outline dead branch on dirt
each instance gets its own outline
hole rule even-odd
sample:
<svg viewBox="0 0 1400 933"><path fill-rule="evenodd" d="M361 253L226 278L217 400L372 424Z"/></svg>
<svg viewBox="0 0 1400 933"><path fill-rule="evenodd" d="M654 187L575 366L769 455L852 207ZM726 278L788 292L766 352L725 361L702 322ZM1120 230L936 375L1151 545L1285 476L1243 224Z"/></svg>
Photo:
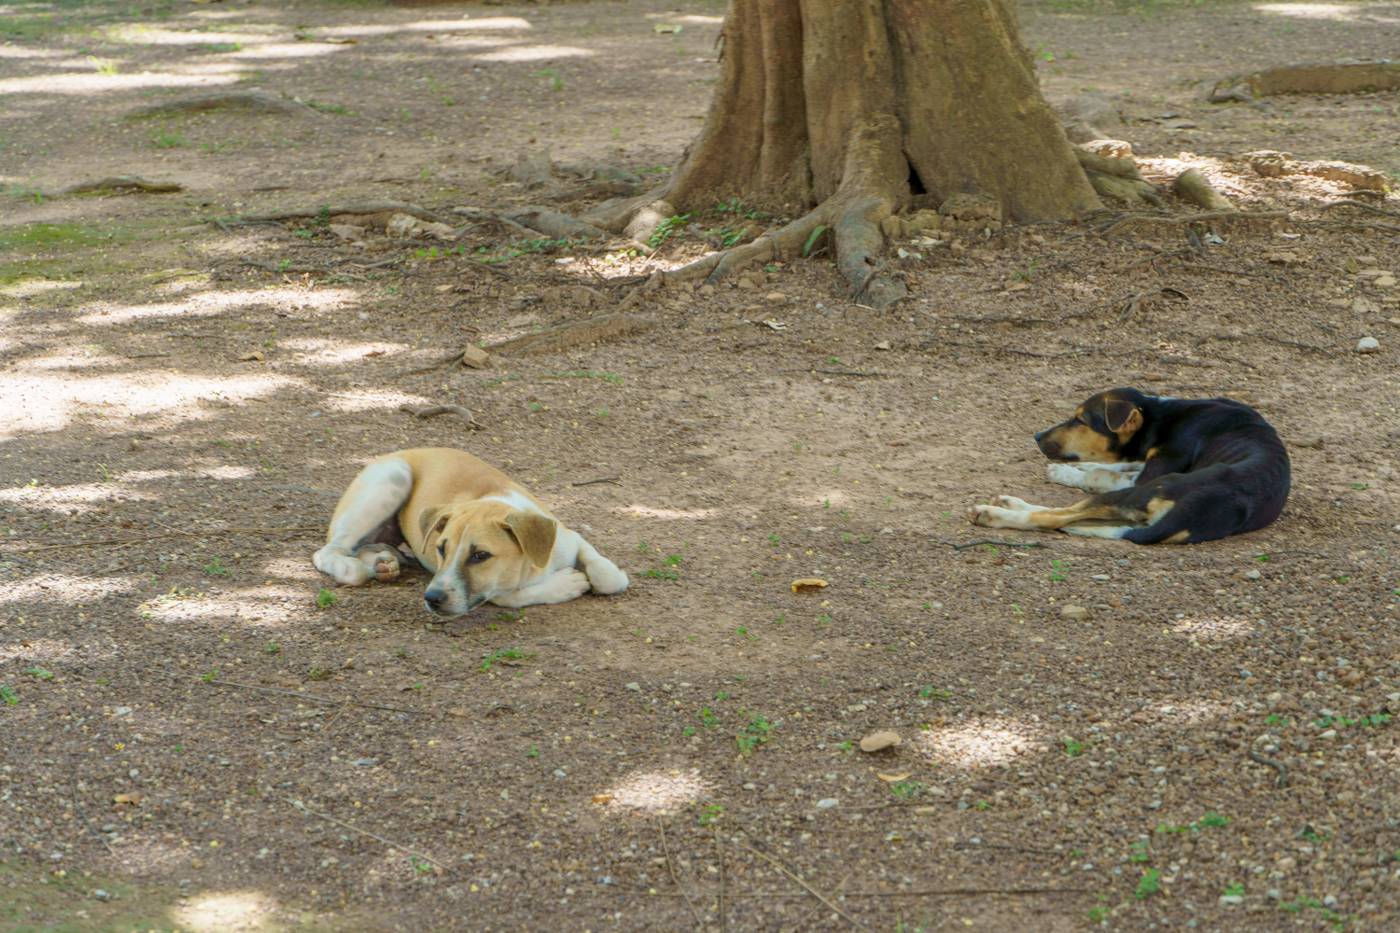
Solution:
<svg viewBox="0 0 1400 933"><path fill-rule="evenodd" d="M167 193L183 191L185 186L172 182L155 182L136 176L112 176L95 180L75 183L46 196L51 197L102 192L115 192Z"/></svg>
<svg viewBox="0 0 1400 933"><path fill-rule="evenodd" d="M426 419L445 414L455 414L464 420L470 428L476 429L482 428L474 419L469 409L457 405L447 404L428 406L419 408L405 403L399 407L399 410L410 414L419 419Z"/></svg>
<svg viewBox="0 0 1400 933"><path fill-rule="evenodd" d="M311 809L299 800L289 797L283 797L285 801L304 814L316 818L322 819L349 830L369 837L414 857L421 859L434 865L446 872L451 872L452 868L440 861L420 851L389 839L383 836L356 826L332 816Z"/></svg>
<svg viewBox="0 0 1400 933"><path fill-rule="evenodd" d="M848 892L843 896L852 897L943 897L966 896L1032 896L1050 894L1082 894L1091 890L1084 888L1049 887L978 888L963 888L931 889L913 889L906 891L880 892Z"/></svg>
<svg viewBox="0 0 1400 933"><path fill-rule="evenodd" d="M1348 207L1389 217L1395 217L1400 218L1400 211L1391 210L1349 199L1330 202L1322 206L1324 211L1342 207Z"/></svg>
<svg viewBox="0 0 1400 933"><path fill-rule="evenodd" d="M561 238L606 238L607 232L561 212L539 207L527 207L506 215L505 219L550 237Z"/></svg>
<svg viewBox="0 0 1400 933"><path fill-rule="evenodd" d="M316 110L301 102L256 89L247 91L229 92L196 96L133 109L125 115L129 118L142 118L217 110L237 110L252 112L302 116L312 115L319 116Z"/></svg>
<svg viewBox="0 0 1400 933"><path fill-rule="evenodd" d="M600 484L605 484L621 485L620 481L620 477L612 476L570 483L571 486L578 487Z"/></svg>
<svg viewBox="0 0 1400 933"><path fill-rule="evenodd" d="M1173 190L1180 197L1191 202L1208 211L1232 211L1236 208L1227 198L1215 189L1198 169L1192 168L1179 175L1173 183Z"/></svg>
<svg viewBox="0 0 1400 933"><path fill-rule="evenodd" d="M1213 103L1232 101L1247 102L1257 97L1287 94L1342 94L1400 88L1400 61L1353 61L1349 62L1286 65L1242 75L1230 76L1216 83L1207 99Z"/></svg>
<svg viewBox="0 0 1400 933"><path fill-rule="evenodd" d="M403 213L425 221L440 223L446 222L442 216L414 204L387 200L379 201L372 201L336 205L326 205L309 209L296 209L259 214L242 215L224 222L234 224L253 224L344 215L365 215L387 213Z"/></svg>
<svg viewBox="0 0 1400 933"><path fill-rule="evenodd" d="M1289 775L1286 765L1279 761L1264 756L1252 750L1247 750L1246 755L1248 759L1276 771L1275 786L1280 789L1288 787Z"/></svg>
<svg viewBox="0 0 1400 933"><path fill-rule="evenodd" d="M431 362L420 367L399 372L396 375L400 377L420 374L432 371L447 365L461 362L463 357L461 352L454 352L454 353L435 359Z"/></svg>
<svg viewBox="0 0 1400 933"><path fill-rule="evenodd" d="M768 862L828 908L856 928L869 931L869 928L852 917L833 902L825 895L789 869L778 859L756 848L734 841L735 846L758 856Z"/></svg>
<svg viewBox="0 0 1400 933"><path fill-rule="evenodd" d="M212 679L206 682L214 685L282 695L325 705L350 706L387 711L399 712L414 715L425 715L424 711L396 706L322 697L295 691L216 679Z"/></svg>
<svg viewBox="0 0 1400 933"><path fill-rule="evenodd" d="M1238 221L1249 221L1286 219L1290 217L1289 211L1240 211L1232 210L1216 210L1184 215L1174 215L1143 212L1131 212L1119 217L1099 230L1100 235L1106 236L1135 223L1186 225L1223 220Z"/></svg>
<svg viewBox="0 0 1400 933"><path fill-rule="evenodd" d="M797 373L820 374L860 378L879 378L889 375L881 372L825 369L792 368L778 370L777 373Z"/></svg>
<svg viewBox="0 0 1400 933"><path fill-rule="evenodd" d="M703 930L705 925L702 917L692 901L689 894L680 879L669 849L664 828L664 822L658 818L657 825L667 866L673 882L680 893L697 924L697 928Z"/></svg>
<svg viewBox="0 0 1400 933"><path fill-rule="evenodd" d="M961 543L943 540L935 541L939 544L950 547L956 551L961 551L976 547L987 545L1003 546L1011 548L1046 549L1047 545L1037 542L1017 542L989 539L980 539L971 542Z"/></svg>
<svg viewBox="0 0 1400 933"><path fill-rule="evenodd" d="M535 333L523 335L494 344L487 348L493 353L522 354L541 352L556 352L584 345L604 342L648 331L657 323L651 318L623 312L614 313L567 323Z"/></svg>
<svg viewBox="0 0 1400 933"><path fill-rule="evenodd" d="M241 259L238 264L246 267L255 268L274 273L307 274L328 274L333 271L326 266L284 264L252 259Z"/></svg>

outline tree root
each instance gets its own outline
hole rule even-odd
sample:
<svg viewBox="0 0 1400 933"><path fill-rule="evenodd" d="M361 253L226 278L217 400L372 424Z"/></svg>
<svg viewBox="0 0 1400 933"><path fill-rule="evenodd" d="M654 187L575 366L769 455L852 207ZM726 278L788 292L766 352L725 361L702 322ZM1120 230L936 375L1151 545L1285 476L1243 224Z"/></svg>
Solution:
<svg viewBox="0 0 1400 933"><path fill-rule="evenodd" d="M231 221L223 221L234 225L267 223L296 219L305 219L343 215L367 215L385 213L403 213L425 221L441 223L447 223L446 219L415 204L387 200L383 201L353 202L342 205L329 205L308 209L297 209L259 214L242 215Z"/></svg>
<svg viewBox="0 0 1400 933"><path fill-rule="evenodd" d="M1173 190L1178 196L1195 204L1208 211L1234 211L1234 205L1214 188L1210 184L1199 170L1192 168L1179 175L1173 185Z"/></svg>
<svg viewBox="0 0 1400 933"><path fill-rule="evenodd" d="M222 109L238 109L246 111L290 115L318 115L316 110L298 101L288 99L260 90L250 90L197 96L138 108L127 113L127 118L143 118Z"/></svg>
<svg viewBox="0 0 1400 933"><path fill-rule="evenodd" d="M103 192L128 192L159 193L178 192L184 190L182 185L172 182L153 182L137 176L114 176L91 181L77 183L61 189L46 196L53 197L69 195Z"/></svg>
<svg viewBox="0 0 1400 933"><path fill-rule="evenodd" d="M1155 187L1142 178L1132 158L1118 159L1104 156L1080 147L1075 147L1074 152L1095 191L1101 195L1128 204L1146 203L1160 207L1164 203Z"/></svg>
<svg viewBox="0 0 1400 933"><path fill-rule="evenodd" d="M557 352L579 346L612 340L649 330L656 325L651 318L620 312L567 323L535 333L524 335L494 344L488 348L492 353L519 354L539 352Z"/></svg>
<svg viewBox="0 0 1400 933"><path fill-rule="evenodd" d="M425 419L444 414L454 414L462 418L470 428L477 429L481 427L475 420L470 410L462 406L446 404L429 406L418 408L408 404L400 405L400 411L410 414L419 419Z"/></svg>

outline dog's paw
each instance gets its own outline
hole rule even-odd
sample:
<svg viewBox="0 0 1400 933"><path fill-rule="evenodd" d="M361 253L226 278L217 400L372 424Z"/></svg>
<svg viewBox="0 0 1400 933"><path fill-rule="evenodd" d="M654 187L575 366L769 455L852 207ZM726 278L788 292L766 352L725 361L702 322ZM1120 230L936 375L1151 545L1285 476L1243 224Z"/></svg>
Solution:
<svg viewBox="0 0 1400 933"><path fill-rule="evenodd" d="M979 504L972 507L967 513L967 518L972 524L982 526L990 526L992 510L995 506Z"/></svg>
<svg viewBox="0 0 1400 933"><path fill-rule="evenodd" d="M553 602L562 602L574 599L589 591L591 585L588 576L581 571L574 569L558 571L549 578L549 592Z"/></svg>
<svg viewBox="0 0 1400 933"><path fill-rule="evenodd" d="M1079 468L1067 463L1049 463L1046 468L1046 474L1047 480L1053 483L1078 488L1084 479L1084 473Z"/></svg>
<svg viewBox="0 0 1400 933"><path fill-rule="evenodd" d="M630 581L626 573L609 561L600 563L596 562L586 568L586 574L589 580L593 591L603 595L611 595L619 593L627 589Z"/></svg>
<svg viewBox="0 0 1400 933"><path fill-rule="evenodd" d="M990 505L1017 511L1027 511L1033 508L1030 504L1020 498L1008 495L998 495L991 498Z"/></svg>
<svg viewBox="0 0 1400 933"><path fill-rule="evenodd" d="M398 578L401 568L397 558L393 553L385 552L374 557L372 563L375 580L384 583L388 583Z"/></svg>

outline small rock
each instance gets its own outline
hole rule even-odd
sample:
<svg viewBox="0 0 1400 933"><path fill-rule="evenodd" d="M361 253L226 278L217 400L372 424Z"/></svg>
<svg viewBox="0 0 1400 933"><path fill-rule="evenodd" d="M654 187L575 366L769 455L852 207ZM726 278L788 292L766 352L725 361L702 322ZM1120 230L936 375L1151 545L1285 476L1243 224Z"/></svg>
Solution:
<svg viewBox="0 0 1400 933"><path fill-rule="evenodd" d="M1113 139L1096 139L1080 144L1080 147L1094 153L1108 158L1119 159L1131 158L1134 152L1131 145L1128 141Z"/></svg>
<svg viewBox="0 0 1400 933"><path fill-rule="evenodd" d="M1378 352L1380 348L1379 342L1376 338L1369 336L1360 338L1356 346L1356 352L1366 354Z"/></svg>
<svg viewBox="0 0 1400 933"><path fill-rule="evenodd" d="M359 767L372 767L378 765L378 758L358 758L351 761L351 765Z"/></svg>
<svg viewBox="0 0 1400 933"><path fill-rule="evenodd" d="M1060 611L1060 616L1071 619L1084 619L1089 615L1089 611L1086 607L1075 605L1065 605Z"/></svg>
<svg viewBox="0 0 1400 933"><path fill-rule="evenodd" d="M1099 582L1108 581L1111 579L1110 575L1106 574L1094 574L1091 578L1096 581L1101 581Z"/></svg>
<svg viewBox="0 0 1400 933"><path fill-rule="evenodd" d="M1328 908L1333 908L1337 906L1338 901L1336 897L1332 895L1328 895L1323 898L1323 905Z"/></svg>
<svg viewBox="0 0 1400 933"><path fill-rule="evenodd" d="M1260 580L1262 577L1262 573L1257 569L1250 569L1243 574L1244 577L1249 580Z"/></svg>
<svg viewBox="0 0 1400 933"><path fill-rule="evenodd" d="M870 734L861 739L859 745L863 752L871 753L898 746L903 741L898 733L891 730L882 730Z"/></svg>
<svg viewBox="0 0 1400 933"><path fill-rule="evenodd" d="M1396 286L1397 280L1395 276L1387 273L1373 278L1373 285L1382 288L1391 288Z"/></svg>
<svg viewBox="0 0 1400 933"><path fill-rule="evenodd" d="M817 809L826 810L838 806L839 802L837 798L825 798L818 801L816 804Z"/></svg>
<svg viewBox="0 0 1400 933"><path fill-rule="evenodd" d="M466 367L476 369L486 368L490 366L491 358L487 351L474 345L469 344L464 347L461 363Z"/></svg>
<svg viewBox="0 0 1400 933"><path fill-rule="evenodd" d="M552 774L558 779L565 779L567 776L567 772L562 769L555 769Z"/></svg>
<svg viewBox="0 0 1400 933"><path fill-rule="evenodd" d="M113 715L118 716L125 716L131 714L133 710L131 707L123 706L118 706L113 708Z"/></svg>
<svg viewBox="0 0 1400 933"><path fill-rule="evenodd" d="M1335 729L1328 729L1321 733L1319 737L1323 739L1331 739L1336 738L1338 734Z"/></svg>
<svg viewBox="0 0 1400 933"><path fill-rule="evenodd" d="M629 691L636 692L641 692L641 685L637 682L630 682L625 685L625 689Z"/></svg>
<svg viewBox="0 0 1400 933"><path fill-rule="evenodd" d="M1223 906L1235 906L1243 903L1243 896L1237 895L1221 895L1218 902Z"/></svg>
<svg viewBox="0 0 1400 933"><path fill-rule="evenodd" d="M874 349L879 350L888 351L893 348L889 340L883 340L874 344Z"/></svg>
<svg viewBox="0 0 1400 933"><path fill-rule="evenodd" d="M784 293L777 291L768 293L764 299L771 303L782 303L787 301L787 297Z"/></svg>
<svg viewBox="0 0 1400 933"><path fill-rule="evenodd" d="M365 228L358 226L346 224L330 224L328 227L329 231L338 238L349 241L358 241L364 238L367 232Z"/></svg>
<svg viewBox="0 0 1400 933"><path fill-rule="evenodd" d="M92 891L92 896L101 901L107 901L111 899L112 895L106 890L100 888Z"/></svg>
<svg viewBox="0 0 1400 933"><path fill-rule="evenodd" d="M752 278L746 275L738 278L735 284L737 288L748 290L756 289L759 283Z"/></svg>

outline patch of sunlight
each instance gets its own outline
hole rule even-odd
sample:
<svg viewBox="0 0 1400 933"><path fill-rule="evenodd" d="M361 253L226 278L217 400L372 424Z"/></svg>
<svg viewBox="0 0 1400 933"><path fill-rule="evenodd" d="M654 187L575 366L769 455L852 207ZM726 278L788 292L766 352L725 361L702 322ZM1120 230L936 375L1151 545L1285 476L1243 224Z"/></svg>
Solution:
<svg viewBox="0 0 1400 933"><path fill-rule="evenodd" d="M322 575L312 564L310 556L314 548L308 543L306 547L305 556L273 558L263 563L259 569L259 573L266 578L270 577L300 580L330 580ZM325 536L317 539L318 545ZM268 589L264 588L260 593L266 593Z"/></svg>
<svg viewBox="0 0 1400 933"><path fill-rule="evenodd" d="M1257 11L1296 18L1344 21L1354 19L1356 9L1350 5L1325 3L1306 3L1272 3L1256 4L1252 7Z"/></svg>
<svg viewBox="0 0 1400 933"><path fill-rule="evenodd" d="M717 510L712 508L682 509L665 509L635 504L616 511L637 517L673 520L700 520L709 518L717 514Z"/></svg>
<svg viewBox="0 0 1400 933"><path fill-rule="evenodd" d="M121 482L152 482L177 477L182 474L178 471L161 469L163 470L149 470L127 471L118 476Z"/></svg>
<svg viewBox="0 0 1400 933"><path fill-rule="evenodd" d="M192 473L206 478L224 480L247 479L256 475L256 471L253 467L230 465L219 465L221 466L202 467L196 468Z"/></svg>
<svg viewBox="0 0 1400 933"><path fill-rule="evenodd" d="M694 14L677 15L663 12L645 14L645 18L664 21L708 25L722 25L724 17Z"/></svg>
<svg viewBox="0 0 1400 933"><path fill-rule="evenodd" d="M676 769L665 771L634 771L603 793L610 807L654 813L670 811L683 807L700 799L710 793L712 787L695 768L685 771Z"/></svg>
<svg viewBox="0 0 1400 933"><path fill-rule="evenodd" d="M29 49L4 44L0 44L0 59L18 59L51 58L66 54L62 51L47 49ZM0 9L0 15L4 15L4 11Z"/></svg>
<svg viewBox="0 0 1400 933"><path fill-rule="evenodd" d="M34 660L51 662L73 652L76 646L68 642L49 639L34 639L26 638L21 642L10 644L0 644L0 662ZM93 657L89 654L84 657Z"/></svg>
<svg viewBox="0 0 1400 933"><path fill-rule="evenodd" d="M235 52L221 54L221 58L235 59L290 58L301 58L321 56L345 50L351 47L342 44L309 42L271 43L242 49Z"/></svg>
<svg viewBox="0 0 1400 933"><path fill-rule="evenodd" d="M192 317L214 315L230 310L262 306L285 310L325 309L349 304L359 296L354 290L326 288L312 290L297 288L267 288L259 289L199 293L177 301L139 305L97 305L95 310L77 319L80 324L117 324L145 318Z"/></svg>
<svg viewBox="0 0 1400 933"><path fill-rule="evenodd" d="M489 62L525 62L578 57L592 57L595 53L591 50L570 46L542 45L516 45L496 51L472 56L473 60Z"/></svg>
<svg viewBox="0 0 1400 933"><path fill-rule="evenodd" d="M1037 740L1033 731L1025 724L1004 720L985 720L921 732L912 739L911 744L919 752L933 759L935 763L965 768L981 768L1007 764L1019 756L1044 750L1045 746Z"/></svg>
<svg viewBox="0 0 1400 933"><path fill-rule="evenodd" d="M521 17L500 16L475 19L465 18L458 20L424 20L410 23L375 25L366 24L331 27L316 30L314 35L321 36L360 37L365 36L388 35L404 32L427 32L431 33L485 30L529 30L533 28L531 23Z"/></svg>
<svg viewBox="0 0 1400 933"><path fill-rule="evenodd" d="M97 511L95 503L123 501L149 501L155 497L142 492L126 489L114 483L92 483L58 486L19 486L0 489L0 502L69 513Z"/></svg>
<svg viewBox="0 0 1400 933"><path fill-rule="evenodd" d="M76 289L83 287L83 282L79 280L56 280L39 277L25 277L0 287L0 295L24 298L32 297L51 291Z"/></svg>
<svg viewBox="0 0 1400 933"><path fill-rule="evenodd" d="M155 72L107 75L93 72L79 74L47 75L0 80L0 93L92 94L107 91L128 90L151 87L204 87L231 84L237 80L237 74L209 75L187 75Z"/></svg>
<svg viewBox="0 0 1400 933"><path fill-rule="evenodd" d="M280 627L290 619L295 611L293 606L277 604L245 593L225 598L209 597L164 600L157 598L144 605L140 616L164 622L179 622L183 623L212 621L220 623L235 622L267 627Z"/></svg>
<svg viewBox="0 0 1400 933"><path fill-rule="evenodd" d="M113 366L125 364L125 360L107 353L100 352L98 348L80 348L64 352L55 352L49 355L32 357L24 360L17 364L15 369L19 371L30 370L44 371L82 368L87 369L99 366Z"/></svg>
<svg viewBox="0 0 1400 933"><path fill-rule="evenodd" d="M59 430L80 414L92 414L115 420L142 416L165 415L169 423L205 417L201 402L241 402L300 384L300 380L269 374L228 377L204 377L166 373L145 372L80 378L71 373L0 376L0 409L9 413L0 423L0 441L29 432ZM148 419L141 427L148 430L162 424Z"/></svg>
<svg viewBox="0 0 1400 933"><path fill-rule="evenodd" d="M143 45L226 45L231 43L248 44L266 43L270 40L266 34L211 31L180 31L136 24L125 24L105 30L105 34L112 40Z"/></svg>
<svg viewBox="0 0 1400 933"><path fill-rule="evenodd" d="M830 508L845 507L853 502L847 493L835 489L829 491L802 495L791 500L793 505L801 507L811 507L815 506L823 509Z"/></svg>
<svg viewBox="0 0 1400 933"><path fill-rule="evenodd" d="M234 931L254 931L272 921L278 908L276 902L260 891L214 892L194 895L183 904L170 908L170 916L182 928L197 933L230 933Z"/></svg>
<svg viewBox="0 0 1400 933"><path fill-rule="evenodd" d="M0 602L28 604L38 602L72 604L89 603L130 593L137 587L139 580L134 577L108 577L99 579L58 574L40 574L18 582L0 584Z"/></svg>
<svg viewBox="0 0 1400 933"><path fill-rule="evenodd" d="M1251 623L1243 618L1227 616L1178 619L1171 627L1172 633L1188 635L1194 640L1217 641L1225 641L1237 639L1248 635L1252 629Z"/></svg>
<svg viewBox="0 0 1400 933"><path fill-rule="evenodd" d="M140 470L123 472L115 477L116 481L126 483L145 483L177 478L245 479L255 475L256 470L250 467L230 465L198 466L185 471L164 469L158 470Z"/></svg>
<svg viewBox="0 0 1400 933"><path fill-rule="evenodd" d="M1220 701L1196 700L1186 700L1178 702L1158 705L1149 708L1164 720L1181 724L1195 724L1211 719L1229 716L1230 705Z"/></svg>
<svg viewBox="0 0 1400 933"><path fill-rule="evenodd" d="M312 365L332 365L357 361L371 355L381 356L408 350L408 345L396 343L349 343L319 338L296 338L280 341L278 346L299 351L292 359L298 363Z"/></svg>
<svg viewBox="0 0 1400 933"><path fill-rule="evenodd" d="M386 408L396 408L400 405L407 404L418 406L432 405L436 403L419 396L395 392L378 392L362 390L352 392L323 395L325 407L333 411L346 412L360 412Z"/></svg>

